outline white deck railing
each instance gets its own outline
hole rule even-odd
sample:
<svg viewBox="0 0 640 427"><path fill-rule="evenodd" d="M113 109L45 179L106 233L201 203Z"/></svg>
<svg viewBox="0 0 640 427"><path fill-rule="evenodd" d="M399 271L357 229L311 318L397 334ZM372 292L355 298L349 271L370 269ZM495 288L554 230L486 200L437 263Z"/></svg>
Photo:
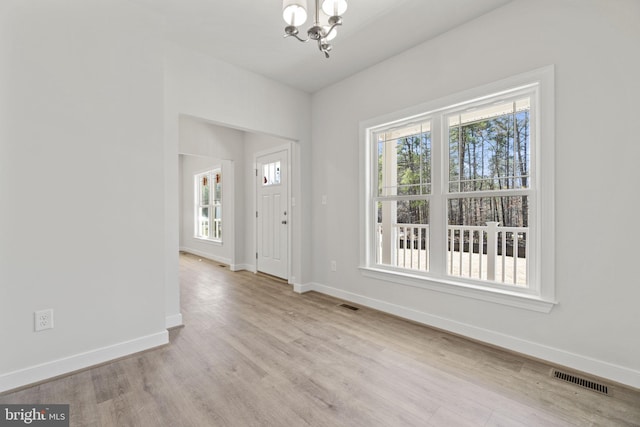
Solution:
<svg viewBox="0 0 640 427"><path fill-rule="evenodd" d="M447 259L446 271L447 275L519 285L527 285L527 255L529 251L528 227L500 227L498 222L488 222L486 226L447 226ZM391 248L390 264L396 267L425 271L429 271L429 224L393 224L391 241L395 242ZM376 228L378 237L377 262L382 264L383 242L382 225L378 223Z"/></svg>
<svg viewBox="0 0 640 427"><path fill-rule="evenodd" d="M397 267L425 271L429 270L429 224L392 224L392 232L391 241L395 242L390 249L390 264ZM378 238L377 259L377 263L382 263L383 243L382 224L378 223L376 229Z"/></svg>

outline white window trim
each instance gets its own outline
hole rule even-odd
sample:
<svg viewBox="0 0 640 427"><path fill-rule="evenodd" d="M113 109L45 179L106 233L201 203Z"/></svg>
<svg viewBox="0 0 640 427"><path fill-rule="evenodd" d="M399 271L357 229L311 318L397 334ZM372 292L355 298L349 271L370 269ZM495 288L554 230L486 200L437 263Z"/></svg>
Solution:
<svg viewBox="0 0 640 427"><path fill-rule="evenodd" d="M555 232L554 187L555 157L554 66L548 66L525 73L392 113L360 122L360 188L359 201L361 218L367 219L360 224L360 270L364 276L385 281L392 285L399 284L452 294L539 312L550 312L555 304ZM456 277L440 277L430 274L415 273L406 270L375 267L372 236L374 227L371 199L373 187L370 133L371 129L390 125L396 122L403 122L460 107L471 105L502 94L508 94L534 85L538 86L536 103L539 107L533 114L538 114L534 124L538 139L532 154L532 170L536 171L534 178L537 197L533 213L537 219L536 236L536 271L532 272L535 281L530 288L523 292L495 286L485 286ZM439 141L433 141L433 158L436 162L441 158L435 150L441 150ZM445 171L441 169L440 176L434 176L433 180L443 180ZM431 126L443 126L436 119Z"/></svg>
<svg viewBox="0 0 640 427"><path fill-rule="evenodd" d="M223 242L222 238L204 237L200 236L198 232L198 215L200 191L199 182L199 177L205 174L210 175L218 171L222 174L222 165L216 165L201 171L193 173L194 181L194 213L193 217L194 221L194 239L221 247ZM221 210L223 205L223 198L224 192L221 188L220 202ZM213 217L211 217L209 226L210 234L213 229ZM207 205L213 208L215 206L214 202ZM222 221L222 214L219 220ZM211 212L215 212L214 208ZM212 198L213 194L209 196ZM223 182L224 184L224 177Z"/></svg>

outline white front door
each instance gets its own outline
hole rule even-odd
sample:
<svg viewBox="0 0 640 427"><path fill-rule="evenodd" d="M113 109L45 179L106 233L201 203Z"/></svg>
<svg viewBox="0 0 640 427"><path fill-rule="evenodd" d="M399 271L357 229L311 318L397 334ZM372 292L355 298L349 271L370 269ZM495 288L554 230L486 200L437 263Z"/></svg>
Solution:
<svg viewBox="0 0 640 427"><path fill-rule="evenodd" d="M287 149L258 157L256 158L257 171L257 270L284 279L288 279L288 234L290 219L290 215L288 211L288 154Z"/></svg>

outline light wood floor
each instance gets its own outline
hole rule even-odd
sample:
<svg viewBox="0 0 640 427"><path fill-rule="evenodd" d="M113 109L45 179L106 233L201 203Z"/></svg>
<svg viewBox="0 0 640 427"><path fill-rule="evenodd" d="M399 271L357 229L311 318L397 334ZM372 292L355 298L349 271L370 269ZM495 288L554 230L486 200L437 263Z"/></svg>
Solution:
<svg viewBox="0 0 640 427"><path fill-rule="evenodd" d="M640 392L613 385L607 396L550 378L550 366L365 308L353 311L339 306L341 301L315 293L299 295L278 280L245 272L233 273L217 264L186 254L180 260L183 316L186 327L170 331L170 345L2 396L0 403L70 403L72 426L452 426L640 426Z"/></svg>

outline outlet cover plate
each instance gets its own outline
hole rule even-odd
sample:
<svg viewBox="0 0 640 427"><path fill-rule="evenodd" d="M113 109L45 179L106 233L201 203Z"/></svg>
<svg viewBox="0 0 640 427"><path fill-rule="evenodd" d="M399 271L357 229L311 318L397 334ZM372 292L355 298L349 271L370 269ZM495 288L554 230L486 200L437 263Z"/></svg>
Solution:
<svg viewBox="0 0 640 427"><path fill-rule="evenodd" d="M44 310L36 311L34 316L35 326L35 331L40 331L53 328L53 309L46 309Z"/></svg>

